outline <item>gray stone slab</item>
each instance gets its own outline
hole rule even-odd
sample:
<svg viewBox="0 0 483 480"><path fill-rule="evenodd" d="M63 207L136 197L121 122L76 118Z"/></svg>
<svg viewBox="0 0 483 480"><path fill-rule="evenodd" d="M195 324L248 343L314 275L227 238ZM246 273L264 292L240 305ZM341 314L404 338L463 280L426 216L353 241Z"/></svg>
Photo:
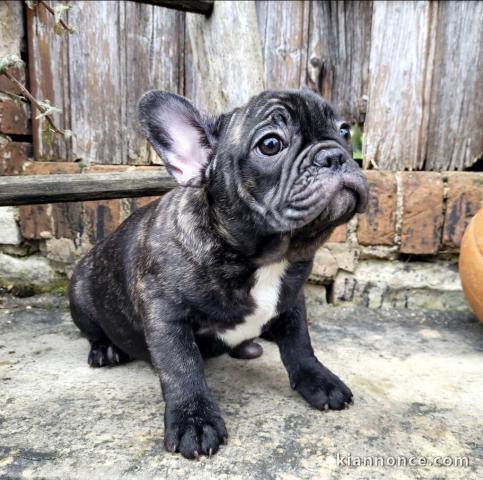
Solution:
<svg viewBox="0 0 483 480"><path fill-rule="evenodd" d="M224 356L208 361L205 367L208 381L220 403L230 436L228 444L213 458L192 462L163 451L163 407L158 380L149 366L141 362L105 369L90 369L86 362L88 346L72 324L62 302L49 302L47 298L0 301L0 478L117 479L284 479L472 479L483 479L482 449L483 389L483 327L470 314L427 311L350 309L324 306L309 300L312 339L319 357L348 383L355 395L355 404L347 411L322 413L308 407L290 388L275 345L264 343L265 353L259 360L241 361ZM353 466L360 456L376 456L389 465L395 457L424 457L431 461L438 457L469 457L469 467L347 466L349 454Z"/></svg>

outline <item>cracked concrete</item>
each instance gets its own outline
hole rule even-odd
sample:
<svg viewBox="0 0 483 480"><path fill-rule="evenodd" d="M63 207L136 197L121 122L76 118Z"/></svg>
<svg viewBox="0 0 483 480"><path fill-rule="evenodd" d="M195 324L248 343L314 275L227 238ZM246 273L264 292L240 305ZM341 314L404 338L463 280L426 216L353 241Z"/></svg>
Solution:
<svg viewBox="0 0 483 480"><path fill-rule="evenodd" d="M265 353L259 360L241 361L224 356L208 361L205 368L208 381L220 403L230 436L228 443L214 458L191 462L163 451L163 404L157 379L149 366L139 361L109 369L90 370L86 362L88 346L71 322L63 299L46 296L23 299L0 298L0 478L117 479L183 478L190 479L416 479L483 479L483 327L468 313L330 307L318 303L316 297L309 294L308 308L314 346L320 359L345 380L355 393L355 405L346 411L322 413L311 409L290 388L275 345L264 343ZM347 466L348 454L355 463L358 456L381 456L387 464L389 457L424 457L431 462L437 457L468 457L469 467Z"/></svg>

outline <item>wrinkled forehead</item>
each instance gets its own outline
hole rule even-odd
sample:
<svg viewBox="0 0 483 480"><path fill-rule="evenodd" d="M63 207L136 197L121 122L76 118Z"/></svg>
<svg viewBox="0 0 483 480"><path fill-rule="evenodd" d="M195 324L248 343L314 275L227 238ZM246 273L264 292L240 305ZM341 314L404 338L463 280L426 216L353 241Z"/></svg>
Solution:
<svg viewBox="0 0 483 480"><path fill-rule="evenodd" d="M301 124L307 127L323 128L326 125L332 125L336 118L336 116L331 106L320 96L307 89L301 91L297 90L279 91L266 91L252 98L245 106L240 109L238 117L242 120L246 127L250 127L270 120L278 116L285 117L286 121L296 124Z"/></svg>

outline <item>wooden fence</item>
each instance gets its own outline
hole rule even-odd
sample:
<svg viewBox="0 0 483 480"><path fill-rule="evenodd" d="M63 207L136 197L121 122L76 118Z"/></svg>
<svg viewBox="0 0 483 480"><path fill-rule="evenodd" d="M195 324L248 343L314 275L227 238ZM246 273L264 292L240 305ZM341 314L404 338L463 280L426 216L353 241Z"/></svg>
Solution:
<svg viewBox="0 0 483 480"><path fill-rule="evenodd" d="M186 95L208 109L229 107L261 88L296 88L306 85L324 95L346 119L364 128L364 166L395 170L459 170L480 168L483 154L483 2L313 1L216 2L210 17L134 2L75 0L67 21L76 27L76 33L60 37L55 35L45 11L28 12L27 28L29 65L31 87L38 98L47 98L64 111L56 120L64 128L73 130L76 138L66 143L59 136L47 143L37 121L33 121L35 159L47 161L82 161L105 164L152 164L158 161L137 131L135 107L139 97L146 90L160 88Z"/></svg>

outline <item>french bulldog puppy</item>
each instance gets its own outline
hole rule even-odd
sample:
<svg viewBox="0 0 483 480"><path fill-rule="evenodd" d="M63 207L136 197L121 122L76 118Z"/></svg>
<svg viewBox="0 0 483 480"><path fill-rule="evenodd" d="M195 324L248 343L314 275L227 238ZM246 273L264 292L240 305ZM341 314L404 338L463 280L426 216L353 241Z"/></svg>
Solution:
<svg viewBox="0 0 483 480"><path fill-rule="evenodd" d="M299 91L266 91L252 98L246 105L214 118L197 110L186 98L162 91L150 91L139 102L139 118L144 133L180 186L156 201L134 212L117 230L93 248L77 265L70 286L70 304L73 321L90 341L89 365L96 367L119 364L135 358L150 361L158 374L165 403L165 448L189 458L214 454L228 437L223 418L203 374L203 357L225 353L249 340L263 335L277 344L292 387L316 410L343 409L353 400L351 390L315 358L307 328L303 286L311 270L315 252L335 228L366 208L368 193L367 180L352 158L349 126L339 121L332 108L319 96L306 89Z"/></svg>

